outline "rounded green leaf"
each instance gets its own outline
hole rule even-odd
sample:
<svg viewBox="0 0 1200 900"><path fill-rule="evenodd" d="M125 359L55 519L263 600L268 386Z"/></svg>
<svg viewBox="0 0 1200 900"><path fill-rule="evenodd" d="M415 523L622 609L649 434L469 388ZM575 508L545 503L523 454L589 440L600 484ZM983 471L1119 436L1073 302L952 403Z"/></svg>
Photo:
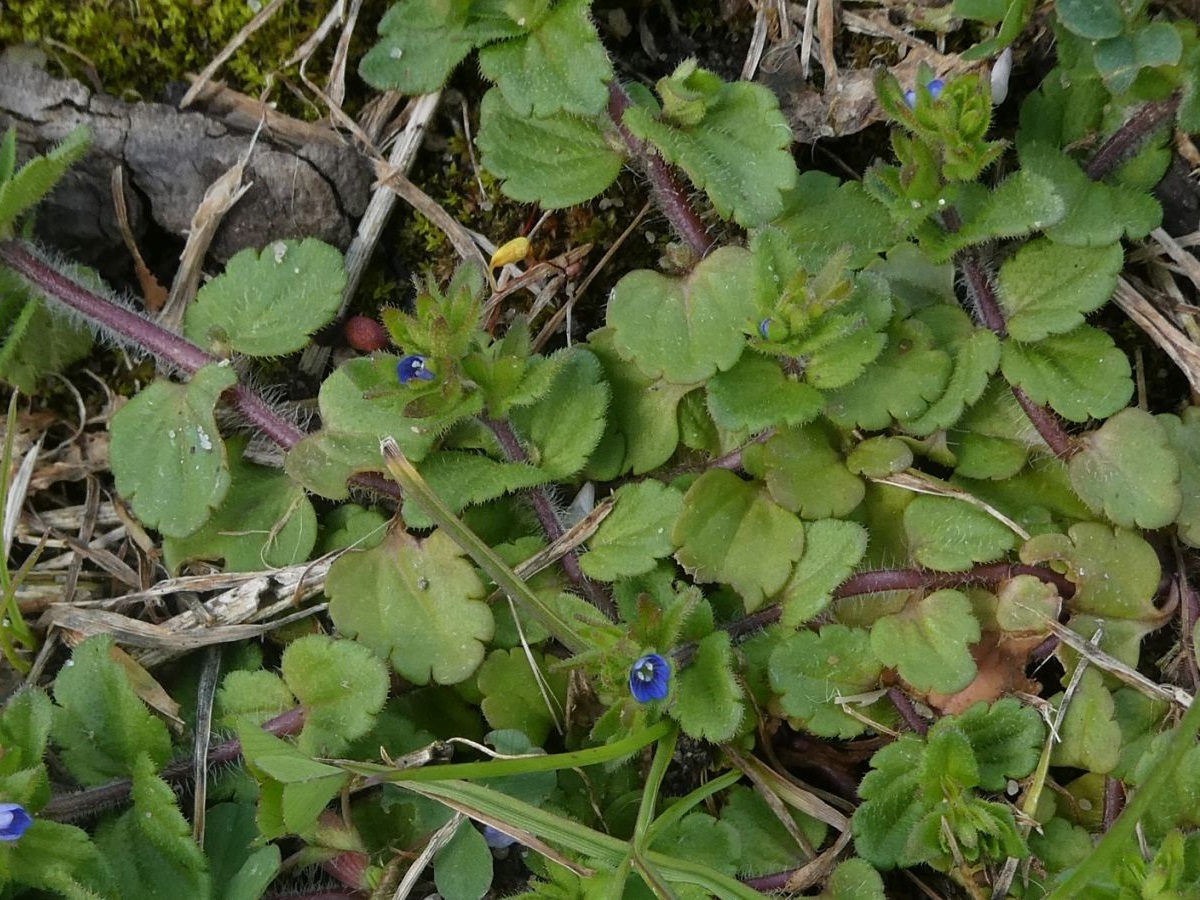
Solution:
<svg viewBox="0 0 1200 900"><path fill-rule="evenodd" d="M724 469L713 469L706 472L694 482L684 499L684 510L673 530L672 539L679 548L675 557L699 582L722 582L730 585L742 596L747 612L752 611L783 586L794 562L801 557L804 543L803 526L797 518L771 500L764 489Z"/></svg>
<svg viewBox="0 0 1200 900"><path fill-rule="evenodd" d="M303 751L318 756L331 756L342 752L349 743L369 730L387 698L389 683L387 669L375 654L361 644L316 634L301 637L288 645L280 662L283 681L305 708L305 723L296 745Z"/></svg>
<svg viewBox="0 0 1200 900"><path fill-rule="evenodd" d="M1015 534L1005 525L978 507L956 498L922 495L917 497L906 507L903 518L905 532L912 557L921 565L939 571L965 571L978 562L992 561L1001 557L1015 546Z"/></svg>
<svg viewBox="0 0 1200 900"><path fill-rule="evenodd" d="M842 625L829 625L817 632L803 631L787 636L771 653L769 668L771 688L777 693L784 713L819 736L850 738L862 733L866 727L864 723L844 712L836 702L839 698L853 696L877 688L882 665L873 652L868 631L861 629L852 629Z"/></svg>
<svg viewBox="0 0 1200 900"><path fill-rule="evenodd" d="M780 603L782 607L781 624L787 627L794 627L813 618L827 607L837 586L847 579L865 553L868 540L867 530L857 523L833 519L823 519L805 524L805 553L797 564L783 590Z"/></svg>
<svg viewBox="0 0 1200 900"><path fill-rule="evenodd" d="M844 516L856 508L863 499L865 489L862 479L850 473L837 451L831 445L829 436L824 428L816 424L782 431L763 444L753 444L744 450L743 461L747 472L763 479L772 498L782 506L806 519L815 519Z"/></svg>
<svg viewBox="0 0 1200 900"><path fill-rule="evenodd" d="M1081 438L1081 449L1067 463L1072 486L1090 509L1104 515L1116 524L1126 527L1159 528L1171 524L1178 514L1182 504L1179 463L1161 423L1144 410L1132 407L1115 414L1099 428Z"/></svg>
<svg viewBox="0 0 1200 900"><path fill-rule="evenodd" d="M468 821L463 821L448 843L434 857L434 879L439 894L446 900L480 900L489 890L493 876L493 863L492 854L482 834Z"/></svg>
<svg viewBox="0 0 1200 900"><path fill-rule="evenodd" d="M1057 0L1056 9L1060 23L1073 33L1085 39L1096 40L1114 37L1122 33L1125 27L1125 18L1119 0Z"/></svg>
<svg viewBox="0 0 1200 900"><path fill-rule="evenodd" d="M490 608L483 601L484 585L452 539L439 530L419 541L398 528L372 550L344 555L331 566L326 582L330 615L340 631L371 648L378 656L389 660L397 673L417 684L435 682L452 685L469 677L484 659L485 644L492 636L494 624Z"/></svg>
<svg viewBox="0 0 1200 900"><path fill-rule="evenodd" d="M1124 263L1124 253L1119 243L1095 247L1069 247L1040 238L1027 244L1002 266L999 275L999 297L1007 318L1006 325L1009 335L1017 341L1038 341L1052 334L1068 332L1083 323L1084 315L1102 306L1111 296Z"/></svg>
<svg viewBox="0 0 1200 900"><path fill-rule="evenodd" d="M901 612L880 618L872 627L870 637L871 649L883 664L896 668L901 678L920 691L956 692L967 686L976 675L977 667L969 649L982 635L969 598L955 590L941 590L910 603Z"/></svg>
<svg viewBox="0 0 1200 900"><path fill-rule="evenodd" d="M717 425L729 431L749 431L752 435L774 427L802 424L815 418L824 406L824 396L817 389L784 373L777 362L755 354L745 354L732 368L713 377L707 384L707 407Z"/></svg>
<svg viewBox="0 0 1200 900"><path fill-rule="evenodd" d="M1128 360L1109 335L1087 324L1064 334L1056 334L1036 343L1024 344L1009 340L1002 345L1001 367L1005 378L1012 384L1021 388L1036 403L1050 405L1057 413L1070 421L1079 422L1111 415L1125 406L1132 395L1133 385Z"/></svg>
<svg viewBox="0 0 1200 900"><path fill-rule="evenodd" d="M668 711L687 735L712 743L722 743L734 737L745 717L745 706L740 686L733 670L734 664L730 637L727 631L719 630L708 635L699 642L695 656L689 665L679 672L673 700Z"/></svg>
<svg viewBox="0 0 1200 900"><path fill-rule="evenodd" d="M531 661L521 647L508 650L496 650L490 653L479 669L477 677L478 688L483 695L481 707L489 725L494 729L510 729L522 732L535 747L542 746L554 725L556 718L540 688L531 667ZM548 685L552 700L561 709L567 694L566 674L561 671L549 672L540 653L533 652L532 663L539 666Z"/></svg>
<svg viewBox="0 0 1200 900"><path fill-rule="evenodd" d="M607 310L607 323L613 330L613 345L622 358L632 361L646 376L681 384L692 384L709 378L717 371L731 369L741 355L746 339L742 329L755 318L755 302L748 288L753 279L753 265L749 252L739 247L722 247L701 261L686 278L672 278L647 270L637 270L623 277L615 288Z"/></svg>
<svg viewBox="0 0 1200 900"><path fill-rule="evenodd" d="M1193 547L1200 547L1200 408L1190 407L1183 411L1182 417L1164 414L1157 417L1164 430L1180 466L1180 487L1182 502L1176 521L1179 538Z"/></svg>
<svg viewBox="0 0 1200 900"><path fill-rule="evenodd" d="M1122 741L1121 730L1115 719L1115 706L1112 695L1104 685L1102 673L1091 666L1083 674L1068 707L1065 718L1059 730L1062 739L1052 746L1051 765L1074 767L1101 774L1110 772L1118 762Z"/></svg>
<svg viewBox="0 0 1200 900"><path fill-rule="evenodd" d="M312 238L301 241L289 240L274 241L259 254L252 249L243 250L229 260L224 273L202 287L187 310L183 333L193 342L227 357L231 351L259 357L279 356L304 349L311 334L332 320L338 311L346 279L342 255L336 248Z"/></svg>
<svg viewBox="0 0 1200 900"><path fill-rule="evenodd" d="M230 482L225 445L212 412L221 393L238 381L231 367L211 364L199 370L186 385L157 380L130 400L112 419L110 457L117 489L131 504L142 523L170 537L184 537L199 529L225 497Z"/></svg>
<svg viewBox="0 0 1200 900"><path fill-rule="evenodd" d="M672 529L683 508L683 495L677 490L653 479L623 486L616 491L613 511L603 522L589 543L589 550L580 559L580 566L589 577L605 581L614 581L620 577L645 574L653 569L657 560L671 555L675 547L671 540Z"/></svg>

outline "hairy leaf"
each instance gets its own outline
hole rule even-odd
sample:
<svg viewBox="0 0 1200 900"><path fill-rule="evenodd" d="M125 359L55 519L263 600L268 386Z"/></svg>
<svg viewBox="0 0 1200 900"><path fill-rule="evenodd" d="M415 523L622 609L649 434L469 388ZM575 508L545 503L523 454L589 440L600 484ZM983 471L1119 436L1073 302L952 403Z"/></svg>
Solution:
<svg viewBox="0 0 1200 900"><path fill-rule="evenodd" d="M1001 369L1009 382L1022 388L1036 403L1047 404L1069 421L1079 422L1112 415L1128 403L1133 391L1130 366L1125 355L1105 332L1087 325L1083 325L1069 332L1054 335L1032 344L1022 344L1011 340L1003 343Z"/></svg>
<svg viewBox="0 0 1200 900"><path fill-rule="evenodd" d="M901 612L885 616L876 622L870 632L871 649L883 664L897 669L901 678L918 690L951 693L966 687L976 675L977 667L968 646L980 640L981 630L968 598L956 590L941 590L909 603Z"/></svg>
<svg viewBox="0 0 1200 900"><path fill-rule="evenodd" d="M91 131L83 125L74 129L57 145L45 155L35 157L10 176L0 179L0 238L12 237L14 223L19 216L31 209L49 193L70 167L85 154L91 141ZM11 141L15 147L15 128L11 126L5 137L6 144Z"/></svg>
<svg viewBox="0 0 1200 900"><path fill-rule="evenodd" d="M730 637L727 631L717 630L700 640L692 663L679 672L673 701L669 709L670 715L678 721L683 731L692 737L713 743L722 743L733 739L745 717L745 707L741 689L733 670L733 657Z"/></svg>
<svg viewBox="0 0 1200 900"><path fill-rule="evenodd" d="M1089 667L1084 673L1070 702L1065 719L1060 728L1061 741L1052 748L1051 765L1071 766L1102 774L1111 771L1117 763L1121 745L1121 731L1114 717L1115 710L1112 695L1103 683L1103 677L1097 669Z"/></svg>
<svg viewBox="0 0 1200 900"><path fill-rule="evenodd" d="M781 624L787 627L794 627L810 620L824 610L831 600L834 589L847 578L864 555L867 546L868 536L866 529L857 523L835 519L822 519L805 524L805 545L804 554L796 565L781 594Z"/></svg>
<svg viewBox="0 0 1200 900"><path fill-rule="evenodd" d="M1015 537L1011 529L986 512L971 504L955 498L923 495L915 498L904 510L904 528L913 558L922 565L938 571L966 571L976 563L997 560L1014 547Z"/></svg>
<svg viewBox="0 0 1200 900"><path fill-rule="evenodd" d="M828 432L818 424L783 430L764 443L749 445L743 453L743 462L747 472L763 479L772 498L782 506L806 519L818 519L844 516L856 508L862 500L865 488L861 479L850 473L837 451L831 446Z"/></svg>
<svg viewBox="0 0 1200 900"><path fill-rule="evenodd" d="M848 738L861 734L866 728L863 722L846 714L836 700L876 689L883 666L872 651L869 633L863 629L852 629L842 625L827 625L818 632L802 631L787 636L772 650L769 665L771 687L778 694L781 708L794 722L820 736Z"/></svg>
<svg viewBox="0 0 1200 900"><path fill-rule="evenodd" d="M652 479L622 486L614 494L615 505L611 514L603 522L589 543L589 550L580 559L580 566L589 577L605 581L614 581L620 577L645 574L653 569L657 560L671 555L675 548L671 540L672 530L683 509L683 495L677 490Z"/></svg>
<svg viewBox="0 0 1200 900"><path fill-rule="evenodd" d="M1037 711L1007 696L991 704L977 703L959 715L942 719L931 728L931 734L949 722L966 736L970 743L978 768L979 785L985 790L1000 791L1004 789L1008 780L1025 778L1037 764L1045 737L1045 726Z"/></svg>
<svg viewBox="0 0 1200 900"><path fill-rule="evenodd" d="M609 394L601 366L596 357L584 349L571 352L546 394L533 405L520 407L512 411L511 420L520 435L528 441L530 462L549 475L552 480L561 480L573 475L582 469L603 435L606 423L605 415Z"/></svg>
<svg viewBox="0 0 1200 900"><path fill-rule="evenodd" d="M825 398L818 390L785 374L777 363L761 356L747 353L732 368L713 377L707 384L707 407L717 425L729 431L748 431L754 435L769 428L801 424L815 418L824 406Z"/></svg>
<svg viewBox="0 0 1200 900"><path fill-rule="evenodd" d="M283 680L305 709L305 722L296 746L316 756L332 756L343 752L349 743L369 730L387 697L389 685L387 669L368 648L352 641L335 639L325 635L308 635L291 642L284 652L281 663Z"/></svg>
<svg viewBox="0 0 1200 900"><path fill-rule="evenodd" d="M1027 244L1002 266L999 275L999 298L1006 315L1006 325L1009 335L1017 341L1038 341L1050 335L1068 332L1082 324L1084 315L1102 306L1111 296L1124 263L1124 254L1119 243L1092 247L1070 247L1040 238Z"/></svg>

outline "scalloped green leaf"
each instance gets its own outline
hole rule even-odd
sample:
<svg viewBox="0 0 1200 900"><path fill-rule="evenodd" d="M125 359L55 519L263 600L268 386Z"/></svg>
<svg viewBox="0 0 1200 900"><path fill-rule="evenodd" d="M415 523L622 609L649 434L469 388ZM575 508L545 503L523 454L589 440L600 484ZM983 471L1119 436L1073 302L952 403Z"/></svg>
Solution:
<svg viewBox="0 0 1200 900"><path fill-rule="evenodd" d="M1023 390L1036 403L1050 406L1065 419L1076 422L1109 416L1124 408L1132 396L1133 384L1128 359L1107 333L1088 325L1084 325L1064 334L1056 334L1032 344L1005 341L1002 348L1001 368L1006 379Z"/></svg>
<svg viewBox="0 0 1200 900"><path fill-rule="evenodd" d="M1079 440L1080 450L1067 461L1072 486L1089 508L1123 527L1159 528L1171 524L1181 510L1180 467L1163 425L1150 414L1135 406L1122 410Z"/></svg>
<svg viewBox="0 0 1200 900"><path fill-rule="evenodd" d="M706 192L718 213L746 227L764 224L782 213L784 206L783 194L795 185L798 172L790 151L793 136L774 93L764 86L743 81L725 84L708 71L694 67L684 63L671 78L659 82L659 92L665 96L680 82L679 91L702 94L703 114L693 125L656 118L649 108L632 105L624 111L623 122L636 136L652 143L666 160L684 170L693 184Z"/></svg>
<svg viewBox="0 0 1200 900"><path fill-rule="evenodd" d="M747 612L753 611L784 585L793 564L803 553L804 528L796 517L770 499L765 489L723 469L705 471L692 485L684 499L684 511L675 524L671 539L679 548L675 559L701 583L720 582L728 584L742 596Z"/></svg>
<svg viewBox="0 0 1200 900"><path fill-rule="evenodd" d="M189 340L224 357L234 352L260 357L281 356L305 348L312 333L332 321L338 311L347 278L342 255L336 248L312 238L301 240L277 240L259 252L247 248L230 259L223 273L200 288L193 303L188 306L184 321L184 334Z"/></svg>
<svg viewBox="0 0 1200 900"><path fill-rule="evenodd" d="M125 669L112 658L113 639L106 635L90 637L74 649L70 664L60 671L54 683L55 706L52 733L55 741L62 749L62 758L72 775L88 787L133 774L139 757L146 755L157 768L165 765L171 755L171 741L165 725L149 711L135 692Z"/></svg>
<svg viewBox="0 0 1200 900"><path fill-rule="evenodd" d="M1165 414L1156 417L1163 428L1180 468L1180 491L1183 500L1176 519L1177 533L1181 540L1194 547L1200 547L1200 408L1190 406L1182 412L1182 417Z"/></svg>
<svg viewBox="0 0 1200 900"><path fill-rule="evenodd" d="M1014 238L1044 229L1061 221L1066 213L1066 202L1056 191L1052 181L1033 172L1022 169L1011 175L992 191L975 183L958 186L957 207L963 222L957 231L947 235L935 252L936 261L944 261L960 249L997 238Z"/></svg>
<svg viewBox="0 0 1200 900"><path fill-rule="evenodd" d="M1005 313L1007 333L1015 340L1026 342L1039 341L1050 335L1068 332L1082 324L1085 314L1100 308L1111 297L1124 263L1124 251L1119 243L1089 247L1070 247L1042 238L1026 244L1011 258L1002 265L998 277L998 298Z"/></svg>
<svg viewBox="0 0 1200 900"><path fill-rule="evenodd" d="M983 510L965 501L950 497L920 495L907 505L903 515L904 530L913 559L921 565L939 571L966 571L976 563L993 561L1002 557L1015 546L1015 535L1009 528Z"/></svg>
<svg viewBox="0 0 1200 900"><path fill-rule="evenodd" d="M871 768L862 779L858 792L864 802L855 810L851 821L856 852L878 869L890 869L900 865L910 865L920 860L913 857L911 847L914 830L921 819L936 802L938 798L926 798L920 784L920 771L924 761L926 746L923 740L912 735L902 735L899 739L881 748L871 759Z"/></svg>
<svg viewBox="0 0 1200 900"><path fill-rule="evenodd" d="M862 479L850 472L835 448L826 429L817 424L783 430L763 443L750 444L743 452L743 463L748 473L763 479L772 498L782 506L806 519L838 518L846 515L856 508L863 499L865 488Z"/></svg>
<svg viewBox="0 0 1200 900"><path fill-rule="evenodd" d="M502 180L502 189L506 195L519 202L535 202L547 208L562 208L582 203L600 194L615 181L625 161L625 155L612 147L597 121L563 112L541 118L523 117L513 110L494 87L485 94L481 106L481 124L476 140L484 167Z"/></svg>
<svg viewBox="0 0 1200 900"><path fill-rule="evenodd" d="M317 539L317 520L315 511L303 487L279 470L249 462L239 454L230 464L230 486L222 503L199 529L182 538L165 537L163 541L164 561L169 571L177 573L184 562L192 560L223 560L225 572L247 572L288 566L307 560Z"/></svg>
<svg viewBox="0 0 1200 900"><path fill-rule="evenodd" d="M748 251L735 247L722 247L703 259L685 278L672 278L647 270L637 270L624 276L615 287L607 308L607 322L613 332L613 345L621 357L634 363L647 376L681 384L693 384L711 377L718 371L730 370L741 356L746 340L742 328L754 319L756 306L746 287L753 280L753 262Z"/></svg>
<svg viewBox="0 0 1200 900"><path fill-rule="evenodd" d="M978 766L979 785L987 791L1001 791L1005 789L1008 779L1022 779L1033 771L1039 759L1045 738L1045 724L1036 709L1022 705L1016 698L1007 697L990 704L980 701L959 715L942 719L931 728L931 733L946 726L941 723L950 722L968 738Z"/></svg>
<svg viewBox="0 0 1200 900"><path fill-rule="evenodd" d="M980 400L965 413L955 428L948 433L948 446L956 460L956 472L959 476L980 479L1004 479L1012 477L1024 467L1033 441L1038 439L1027 416L1017 403L1009 387L1002 379L993 378Z"/></svg>
<svg viewBox="0 0 1200 900"><path fill-rule="evenodd" d="M315 756L334 756L344 752L350 742L368 732L387 699L390 684L387 669L377 656L361 643L314 634L302 637L290 643L284 651L281 662L282 679L305 709L304 726L297 740L298 749Z"/></svg>
<svg viewBox="0 0 1200 900"><path fill-rule="evenodd" d="M1104 684L1101 672L1090 666L1083 674L1068 707L1065 718L1059 729L1061 740L1055 743L1051 752L1051 765L1076 767L1095 773L1103 774L1112 771L1118 762L1122 740L1121 730L1115 718L1115 705L1111 694ZM1057 699L1061 703L1061 694Z"/></svg>
<svg viewBox="0 0 1200 900"><path fill-rule="evenodd" d="M820 413L825 401L823 394L815 388L784 373L778 363L756 354L746 353L732 368L713 377L707 384L707 407L717 426L730 431L748 431L754 435L769 428L801 424L813 419Z"/></svg>
<svg viewBox="0 0 1200 900"><path fill-rule="evenodd" d="M1066 29L1082 38L1093 40L1115 37L1124 31L1126 19L1119 0L1059 0L1056 7L1059 20Z"/></svg>
<svg viewBox="0 0 1200 900"><path fill-rule="evenodd" d="M552 480L563 480L580 471L602 438L606 424L605 414L609 399L609 389L603 377L603 371L598 359L584 348L571 351L546 394L533 405L519 407L511 411L510 418L520 436L526 439L530 463L549 475Z"/></svg>
<svg viewBox="0 0 1200 900"><path fill-rule="evenodd" d="M540 469L525 463L502 462L475 452L453 450L435 451L417 466L418 470L441 500L456 514L473 505L482 503L522 489L547 483L551 478L549 474ZM402 514L409 527L418 529L433 528L433 521L418 501L406 496L402 508Z"/></svg>
<svg viewBox="0 0 1200 900"><path fill-rule="evenodd" d="M951 693L964 689L976 676L978 670L969 646L980 640L981 630L969 599L958 591L945 589L911 602L901 612L885 616L876 621L870 632L870 648L884 665L896 668L901 678L918 690Z"/></svg>
<svg viewBox="0 0 1200 900"><path fill-rule="evenodd" d="M1159 614L1154 602L1161 576L1161 567L1156 552L1148 542L1134 532L1093 522L1083 522L1071 526L1065 534L1050 533L1034 536L1021 547L1020 557L1027 565L1053 561L1066 564L1066 577L1077 585L1070 607L1075 611L1108 618L1154 621Z"/></svg>
<svg viewBox="0 0 1200 900"><path fill-rule="evenodd" d="M110 460L118 492L131 503L140 521L170 537L185 537L201 527L223 500L231 483L225 444L212 413L222 392L238 381L231 367L213 364L201 368L186 385L159 380L145 388L116 413L110 424Z"/></svg>
<svg viewBox="0 0 1200 900"><path fill-rule="evenodd" d="M539 21L533 29L519 37L490 45L479 52L479 65L484 76L496 83L509 107L519 116L542 118L562 111L581 116L595 116L604 109L608 101L607 83L613 76L611 64L589 15L590 0L563 0Z"/></svg>
<svg viewBox="0 0 1200 900"><path fill-rule="evenodd" d="M760 794L745 785L735 785L724 793L720 821L733 827L740 836L742 845L738 870L745 875L763 874L781 871L793 866L799 849L796 839ZM789 810L788 813L799 831L811 846L821 846L829 829L825 824L807 815Z"/></svg>
<svg viewBox="0 0 1200 900"><path fill-rule="evenodd" d="M730 634L718 629L699 641L693 661L677 674L674 695L668 711L688 736L713 743L723 743L734 737L745 718L746 711L741 688L733 671L734 662Z"/></svg>
<svg viewBox="0 0 1200 900"><path fill-rule="evenodd" d="M895 437L879 435L860 442L847 456L846 463L848 470L855 474L871 478L884 478L906 470L913 465L914 456L911 446L904 440Z"/></svg>
<svg viewBox="0 0 1200 900"><path fill-rule="evenodd" d="M34 157L8 178L0 179L0 238L12 237L14 223L18 217L35 206L49 193L73 164L84 156L91 142L91 131L82 125L73 129L65 138L46 154ZM10 125L10 139L6 134L6 140L15 140L15 132Z"/></svg>
<svg viewBox="0 0 1200 900"><path fill-rule="evenodd" d="M865 553L868 540L867 530L857 523L835 519L822 519L817 521L805 523L805 545L804 554L796 565L780 596L781 624L786 627L795 627L812 619L823 611L831 601L835 588L848 578Z"/></svg>
<svg viewBox="0 0 1200 900"><path fill-rule="evenodd" d="M556 717L548 706L532 670L530 660L523 648L518 647L508 650L494 650L489 654L477 673L477 686L483 696L481 707L489 725L494 729L512 729L524 733L535 748L542 745L555 725ZM549 670L542 655L534 650L531 654L535 665L539 666L555 705L561 710L567 702L567 679L566 672Z"/></svg>
<svg viewBox="0 0 1200 900"><path fill-rule="evenodd" d="M580 557L580 565L586 576L604 581L614 581L618 578L645 574L654 568L657 560L671 555L675 549L671 536L674 525L683 510L683 495L677 490L653 479L622 486L614 494L615 505L611 514L606 518L590 541L588 551Z"/></svg>
<svg viewBox="0 0 1200 900"><path fill-rule="evenodd" d="M96 844L107 862L119 889L118 897L157 897L166 891L187 897L209 897L211 889L207 858L192 837L192 827L179 810L175 793L167 783L156 775L154 764L146 757L141 757L133 772L131 794L133 805L117 819L99 828L96 835Z"/></svg>
<svg viewBox="0 0 1200 900"><path fill-rule="evenodd" d="M828 880L825 893L829 900L887 900L883 881L877 870L867 860L855 857L847 859L838 864Z"/></svg>
<svg viewBox="0 0 1200 900"><path fill-rule="evenodd" d="M397 528L374 549L342 556L330 567L325 586L331 616L338 630L371 648L377 655L390 661L397 673L417 684L455 684L468 678L484 659L485 643L492 637L494 625L490 608L482 600L486 589L454 540L439 530L420 541Z"/></svg>
<svg viewBox="0 0 1200 900"><path fill-rule="evenodd" d="M895 322L889 330L887 347L859 378L845 387L830 392L826 412L830 419L844 428L858 427L870 430L883 430L895 420L915 419L928 411L934 401L945 394L953 368L951 357L946 351L935 346L933 331L923 322L911 318Z"/></svg>
<svg viewBox="0 0 1200 900"><path fill-rule="evenodd" d="M842 625L828 625L818 632L802 631L786 636L771 653L769 667L771 688L778 694L782 712L818 736L850 738L860 734L867 728L864 723L842 711L836 700L876 689L883 666L872 651L869 633L864 629L852 629Z"/></svg>
<svg viewBox="0 0 1200 900"><path fill-rule="evenodd" d="M940 344L952 352L953 368L942 395L917 417L904 419L903 424L904 430L917 435L927 435L937 430L950 427L959 421L967 407L979 400L985 391L991 376L998 368L1001 354L1000 341L992 331L974 326L962 310L948 306L935 306L917 313L917 317L931 327L938 336Z"/></svg>

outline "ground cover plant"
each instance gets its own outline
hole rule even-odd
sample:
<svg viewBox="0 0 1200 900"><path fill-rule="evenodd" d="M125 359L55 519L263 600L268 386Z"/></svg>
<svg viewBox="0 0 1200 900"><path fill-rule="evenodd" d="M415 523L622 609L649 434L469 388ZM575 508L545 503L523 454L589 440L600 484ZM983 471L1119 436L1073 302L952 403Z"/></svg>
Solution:
<svg viewBox="0 0 1200 900"><path fill-rule="evenodd" d="M799 166L789 124L768 87L724 78L689 58L649 86L627 75L600 38L587 0L401 0L383 16L358 72L377 91L436 92L470 59L486 81L475 137L480 164L511 203L558 209L600 202L625 170L635 170L674 237L654 267L621 266L591 330L572 334L569 316L512 299L510 266L565 280L567 266L534 258L528 236L511 235L482 266L472 246L450 279L423 276L415 293L354 322L354 354L326 373L309 419L261 390L262 373L307 351L316 332L342 316L348 273L340 251L313 239L283 240L233 256L169 329L92 274L28 240L37 205L88 148L85 131L19 166L13 130L0 145L0 376L29 395L102 342L150 359L106 423L112 489L142 572L85 535L56 543L106 571L127 588L81 604L22 601L48 543L13 545L38 450L15 452L25 397L11 393L1 483L6 551L0 651L25 681L0 710L0 889L5 897L401 897L435 887L442 897L753 897L762 895L1175 898L1200 895L1200 756L1194 547L1200 546L1200 416L1178 384L1200 385L1193 334L1196 260L1164 231L1154 188L1200 124L1200 40L1194 23L1142 2L957 0L953 10L972 38L954 72L924 66L906 83L881 66L874 81L892 143L858 179ZM993 120L1013 49L1039 32L1054 35L1053 60L1024 93L1010 127ZM1151 398L1144 391L1145 356L1180 367ZM1177 280L1152 262L1142 248L1165 239L1176 251ZM1181 328L1145 301L1152 285L1186 318Z"/></svg>

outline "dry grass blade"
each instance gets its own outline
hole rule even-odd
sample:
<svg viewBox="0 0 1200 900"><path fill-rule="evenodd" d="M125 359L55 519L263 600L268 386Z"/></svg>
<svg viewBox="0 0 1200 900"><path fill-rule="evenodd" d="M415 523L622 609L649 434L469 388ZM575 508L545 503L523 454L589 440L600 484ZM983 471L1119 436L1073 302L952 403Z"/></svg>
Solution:
<svg viewBox="0 0 1200 900"><path fill-rule="evenodd" d="M125 196L124 167L119 164L113 167L111 178L111 190L117 222L123 241L134 262L134 268L147 308L156 313L164 304L168 295L167 291L148 268L137 244L129 224L128 213Z"/></svg>
<svg viewBox="0 0 1200 900"><path fill-rule="evenodd" d="M1189 382L1193 394L1200 395L1200 349L1177 326L1158 310L1124 278L1119 278L1113 298L1117 305L1175 362Z"/></svg>
<svg viewBox="0 0 1200 900"><path fill-rule="evenodd" d="M220 67L260 28L283 6L284 0L272 0L269 4L263 8L240 30L205 68L180 101L179 108L186 109L196 98Z"/></svg>
<svg viewBox="0 0 1200 900"><path fill-rule="evenodd" d="M911 470L884 477L871 478L872 481L897 487L917 493L954 498L967 503L985 512L1018 535L1023 540L1030 540L1030 533L999 510L965 490L914 470Z"/></svg>

